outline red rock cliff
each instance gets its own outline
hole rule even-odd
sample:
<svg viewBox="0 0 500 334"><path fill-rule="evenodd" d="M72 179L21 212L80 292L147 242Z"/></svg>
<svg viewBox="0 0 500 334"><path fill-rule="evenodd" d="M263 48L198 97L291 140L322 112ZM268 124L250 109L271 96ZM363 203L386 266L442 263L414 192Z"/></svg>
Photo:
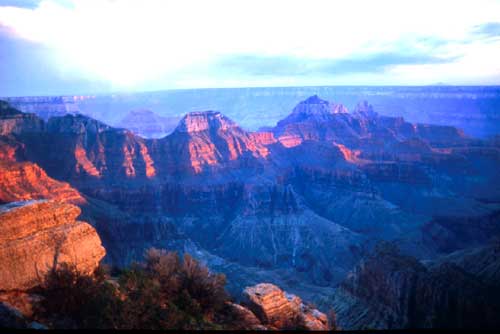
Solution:
<svg viewBox="0 0 500 334"><path fill-rule="evenodd" d="M16 202L0 206L0 290L26 290L39 284L47 271L61 263L75 264L80 271L89 273L95 269L105 254L105 250L97 233L93 227L84 222L76 220L80 213L80 209L73 205L55 201L29 201L25 202Z"/></svg>
<svg viewBox="0 0 500 334"><path fill-rule="evenodd" d="M71 187L68 183L57 181L49 177L44 170L34 163L28 162L17 162L15 156L19 144L14 141L5 140L0 140L0 203L6 203L16 201L22 201L36 199L55 199L76 204L81 204L86 201L77 190Z"/></svg>

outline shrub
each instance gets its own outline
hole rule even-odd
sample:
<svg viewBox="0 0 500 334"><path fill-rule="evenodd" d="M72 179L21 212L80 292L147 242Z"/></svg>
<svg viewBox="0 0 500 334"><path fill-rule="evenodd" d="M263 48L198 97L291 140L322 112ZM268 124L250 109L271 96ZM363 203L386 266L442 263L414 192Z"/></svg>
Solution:
<svg viewBox="0 0 500 334"><path fill-rule="evenodd" d="M151 249L146 252L144 262L136 263L121 271L116 284L111 281L106 271L100 268L91 275L83 275L74 266L64 265L48 273L39 293L44 297L35 310L37 316L57 328L105 328L128 329L224 329L221 319L225 319L223 313L227 311L226 302L229 298L224 288L226 282L224 275L210 273L208 268L186 254L181 261L178 254L156 249Z"/></svg>
<svg viewBox="0 0 500 334"><path fill-rule="evenodd" d="M74 265L62 264L57 269L49 271L41 288L40 293L43 297L37 306L35 304L35 313L40 317L52 322L55 327L68 328L117 328L119 319L116 316L119 312L121 302L117 295L117 290L113 285L105 281L107 275L101 267L91 275L81 274Z"/></svg>
<svg viewBox="0 0 500 334"><path fill-rule="evenodd" d="M205 316L212 317L215 312L221 310L224 306L225 301L229 300L229 297L224 288L226 281L225 275L221 274L214 274L210 273L207 267L194 260L190 255L186 254L183 261L180 280L182 289L186 291L192 299L196 300L201 310Z"/></svg>

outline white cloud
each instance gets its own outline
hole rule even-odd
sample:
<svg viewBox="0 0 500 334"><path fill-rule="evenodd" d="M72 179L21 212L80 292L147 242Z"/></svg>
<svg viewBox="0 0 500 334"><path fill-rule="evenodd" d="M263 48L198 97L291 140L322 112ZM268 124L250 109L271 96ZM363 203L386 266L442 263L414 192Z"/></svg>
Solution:
<svg viewBox="0 0 500 334"><path fill-rule="evenodd" d="M91 0L72 1L42 0L36 9L9 7L0 7L0 23L8 26L24 38L36 41L53 49L54 59L64 71L74 72L87 77L107 80L119 86L141 87L148 82L166 80L174 86L184 86L186 82L201 82L217 86L226 81L236 86L239 82L250 82L253 78L239 79L193 77L193 68L199 69L218 57L239 54L253 54L271 56L299 56L306 60L322 58L339 59L355 55L391 51L403 40L422 36L453 41L467 39L472 28L483 23L500 21L500 1L410 1L390 0L381 1L263 0L244 1L232 0L180 0L176 1L158 0L117 0L113 1ZM440 64L429 65L429 71L413 73L414 65L398 66L387 74L395 80L424 81L423 74L449 76L451 70L463 73L451 77L474 78L477 69L483 74L488 64L493 66L493 75L500 75L494 59L499 54L486 44L478 42L471 45L455 43L453 48L430 49L425 45L414 44L410 47L420 48L446 56L457 54L464 57L453 66ZM295 82L295 78L283 78L287 82ZM311 77L308 81L321 80ZM485 49L489 52L476 51ZM366 78L377 78L372 75Z"/></svg>

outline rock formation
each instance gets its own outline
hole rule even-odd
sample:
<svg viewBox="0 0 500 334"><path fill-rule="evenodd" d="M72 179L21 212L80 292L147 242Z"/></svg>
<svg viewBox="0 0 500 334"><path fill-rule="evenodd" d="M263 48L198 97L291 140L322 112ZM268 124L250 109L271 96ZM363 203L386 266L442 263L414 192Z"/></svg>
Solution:
<svg viewBox="0 0 500 334"><path fill-rule="evenodd" d="M39 167L35 164L26 162L18 163L0 163L0 201L5 203L15 201L19 201L35 199L56 199L72 203L80 204L86 201L79 192L73 188L67 183L57 181L47 176L44 170Z"/></svg>
<svg viewBox="0 0 500 334"><path fill-rule="evenodd" d="M74 103L80 112L107 123L115 125L127 111L143 108L161 111L163 116L176 116L181 113L207 108L223 111L225 115L237 121L243 128L256 129L264 125L271 126L288 114L300 99L315 94L344 103L350 110L355 111L359 98L368 99L377 111L389 116L402 116L414 123L433 123L441 125L450 125L463 129L467 134L484 138L495 135L500 132L500 116L498 112L500 97L500 90L494 86L419 86L345 87L338 86L322 87L274 87L174 90L145 93L131 93L90 96L40 97L8 98L8 101L24 112L37 112L44 120L51 116L61 116L66 109L71 112ZM41 103L42 98L48 102Z"/></svg>
<svg viewBox="0 0 500 334"><path fill-rule="evenodd" d="M0 136L4 135L15 134L27 133L32 132L38 132L42 131L44 124L42 120L38 118L35 114L26 114L19 111L13 108L7 103L3 101L0 101Z"/></svg>
<svg viewBox="0 0 500 334"><path fill-rule="evenodd" d="M67 183L54 180L48 176L44 170L34 163L24 161L22 162L18 161L16 154L17 150L22 150L22 145L8 137L0 138L0 204L17 201L23 201L37 199L55 199L81 205L85 200L81 194Z"/></svg>
<svg viewBox="0 0 500 334"><path fill-rule="evenodd" d="M256 317L254 313L247 308L241 305L234 303L228 303L232 311L235 315L239 327L244 330L268 330L268 328L262 324L262 322Z"/></svg>
<svg viewBox="0 0 500 334"><path fill-rule="evenodd" d="M261 321L265 325L272 329L279 329L277 330L290 329L321 330L329 330L328 320L326 315L311 307L304 304L300 298L292 294L288 294L273 284L266 283L262 283L255 286L246 288L244 292L248 306Z"/></svg>
<svg viewBox="0 0 500 334"><path fill-rule="evenodd" d="M204 170L217 169L229 165L233 165L233 169L250 167L258 164L257 160L266 158L269 153L267 147L259 142L257 137L251 135L242 129L234 122L215 110L205 112L191 112L184 117L171 135L161 140L158 144L161 150L167 154L174 157L177 164L175 171L191 170L195 173L200 173Z"/></svg>
<svg viewBox="0 0 500 334"><path fill-rule="evenodd" d="M140 109L131 111L122 118L117 124L118 127L126 128L135 134L145 138L160 138L166 136L174 130L178 123L180 118L176 117L163 117L150 110Z"/></svg>
<svg viewBox="0 0 500 334"><path fill-rule="evenodd" d="M15 108L20 110L25 113L34 113L39 117L47 121L51 117L59 117L68 114L75 114L80 113L80 109L72 96L57 97L41 96L36 97L25 97L7 98L7 101Z"/></svg>
<svg viewBox="0 0 500 334"><path fill-rule="evenodd" d="M497 313L500 309L498 284L494 281L485 281L453 264L446 262L426 266L414 258L402 255L392 244L379 245L374 254L363 261L349 274L336 291L333 302L341 328L355 329L428 328L496 328L500 325ZM495 261L498 265L498 257Z"/></svg>
<svg viewBox="0 0 500 334"><path fill-rule="evenodd" d="M14 202L0 206L0 290L26 290L40 284L46 272L61 263L68 263L76 265L81 272L92 272L97 266L106 253L95 229L85 222L75 220L80 214L80 210L77 206L54 201L28 201L26 202Z"/></svg>

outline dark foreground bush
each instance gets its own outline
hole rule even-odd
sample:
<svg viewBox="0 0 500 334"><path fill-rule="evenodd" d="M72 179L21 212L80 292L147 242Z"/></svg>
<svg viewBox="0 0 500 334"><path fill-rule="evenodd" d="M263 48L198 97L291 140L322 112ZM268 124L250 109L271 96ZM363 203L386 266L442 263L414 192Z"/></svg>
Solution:
<svg viewBox="0 0 500 334"><path fill-rule="evenodd" d="M62 264L57 270L49 271L39 293L44 297L35 308L35 313L37 317L45 320L54 327L59 328L118 328L120 321L119 317L122 306L122 302L118 296L118 291L114 285L105 279L108 277L101 266L93 275L86 275L81 273L73 266Z"/></svg>
<svg viewBox="0 0 500 334"><path fill-rule="evenodd" d="M63 265L56 270L49 272L39 293L44 297L35 308L36 317L43 320L54 328L104 328L127 329L225 329L224 323L231 317L225 303L229 298L224 288L225 284L225 275L211 273L206 267L186 254L181 261L177 253L168 253L162 250L152 249L146 253L144 262L135 264L121 273L117 279L112 279L101 267L92 276L81 274L73 266Z"/></svg>

